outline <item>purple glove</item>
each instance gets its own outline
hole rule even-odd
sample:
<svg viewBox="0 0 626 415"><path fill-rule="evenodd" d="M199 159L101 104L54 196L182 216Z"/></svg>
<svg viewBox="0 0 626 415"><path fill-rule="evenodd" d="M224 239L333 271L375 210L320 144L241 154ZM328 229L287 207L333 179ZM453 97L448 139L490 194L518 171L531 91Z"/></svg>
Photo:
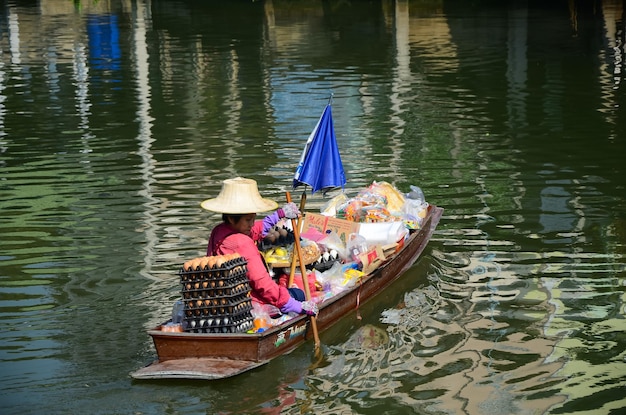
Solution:
<svg viewBox="0 0 626 415"><path fill-rule="evenodd" d="M311 301L307 301L301 302L293 298L289 298L288 302L280 309L282 313L286 314L291 312L299 314L306 314L310 316L316 316L319 312L317 304Z"/></svg>
<svg viewBox="0 0 626 415"><path fill-rule="evenodd" d="M286 304L284 305L280 308L281 312L286 314L291 312L299 314L302 313L302 304L300 301L293 299L295 298L290 297Z"/></svg>
<svg viewBox="0 0 626 415"><path fill-rule="evenodd" d="M282 207L282 210L285 218L292 219L297 219L300 214L299 208L298 207L295 203L291 202L286 204Z"/></svg>

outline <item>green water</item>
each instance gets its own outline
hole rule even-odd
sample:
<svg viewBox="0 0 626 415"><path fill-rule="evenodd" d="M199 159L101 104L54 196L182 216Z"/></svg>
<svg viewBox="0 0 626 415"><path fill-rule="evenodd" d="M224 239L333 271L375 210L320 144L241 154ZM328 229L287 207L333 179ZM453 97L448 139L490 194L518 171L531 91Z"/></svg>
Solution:
<svg viewBox="0 0 626 415"><path fill-rule="evenodd" d="M624 18L623 2L476 2L208 1L8 2L0 10L0 402L6 414L212 414L216 413L349 414L613 414L626 408L625 242L626 238ZM181 381L133 382L128 374L157 356L145 330L166 319L180 290L177 269L187 259L204 254L208 233L220 218L200 209L199 202L218 193L223 179L239 175L256 179L264 196L283 202L305 141L332 93L335 129L351 193L375 181L388 181L406 193L411 185L420 185L430 203L445 207L445 214L422 259L396 284L359 310L322 335L325 359L313 365L312 343L240 377L210 383ZM383 334L384 344L374 347L362 338L366 330ZM316 194L308 197L307 210L317 211L327 200ZM397 325L384 321L399 306L404 307Z"/></svg>

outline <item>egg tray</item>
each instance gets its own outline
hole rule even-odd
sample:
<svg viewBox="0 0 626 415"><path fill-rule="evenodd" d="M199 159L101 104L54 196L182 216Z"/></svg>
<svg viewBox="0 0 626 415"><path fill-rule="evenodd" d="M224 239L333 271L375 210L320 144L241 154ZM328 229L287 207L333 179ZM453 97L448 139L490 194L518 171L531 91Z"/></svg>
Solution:
<svg viewBox="0 0 626 415"><path fill-rule="evenodd" d="M246 321L236 324L226 326L216 327L203 327L189 328L184 331L194 333L220 333L224 334L235 333L244 333L254 328L254 324L251 318L250 320Z"/></svg>
<svg viewBox="0 0 626 415"><path fill-rule="evenodd" d="M230 288L201 289L195 290L181 290L183 300L210 300L228 299L234 296L237 296L241 294L248 294L251 290L249 283L247 281Z"/></svg>
<svg viewBox="0 0 626 415"><path fill-rule="evenodd" d="M230 316L242 312L252 310L251 298L246 294L240 294L234 296L218 298L200 299L184 300L184 315L187 317L198 317L204 315L219 315Z"/></svg>
<svg viewBox="0 0 626 415"><path fill-rule="evenodd" d="M221 279L234 277L247 274L247 259L240 257L228 261L218 268L216 267L210 268L207 266L203 268L198 267L194 270L181 268L179 274L181 282L202 280Z"/></svg>
<svg viewBox="0 0 626 415"><path fill-rule="evenodd" d="M229 270L206 270L208 269L192 271L180 271L179 274L181 282L189 282L225 279L233 278L247 274L247 265L235 267Z"/></svg>
<svg viewBox="0 0 626 415"><path fill-rule="evenodd" d="M186 332L201 333L230 333L245 332L253 327L253 317L250 310L238 313L231 316L205 316L189 318L185 318L184 324Z"/></svg>
<svg viewBox="0 0 626 415"><path fill-rule="evenodd" d="M248 317L252 315L252 303L247 303L240 307L232 307L233 312L230 313L226 312L222 313L216 312L214 315L213 312L218 311L214 308L206 308L193 310L191 315L185 314L184 320L190 322L188 321L210 318L214 319L215 326L221 326L222 324L232 324Z"/></svg>
<svg viewBox="0 0 626 415"><path fill-rule="evenodd" d="M251 289L247 276L243 275L232 278L200 281L192 281L182 282L182 286L181 292L183 300L196 299L206 299L227 297L244 293L248 293Z"/></svg>

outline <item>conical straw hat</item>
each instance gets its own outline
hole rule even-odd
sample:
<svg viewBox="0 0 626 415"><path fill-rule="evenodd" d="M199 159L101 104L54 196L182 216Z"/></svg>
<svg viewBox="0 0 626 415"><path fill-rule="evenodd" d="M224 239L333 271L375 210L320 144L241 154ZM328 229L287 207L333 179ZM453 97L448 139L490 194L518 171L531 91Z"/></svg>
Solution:
<svg viewBox="0 0 626 415"><path fill-rule="evenodd" d="M237 178L224 180L221 191L217 197L205 200L201 203L201 207L206 210L220 213L237 214L243 214L264 212L276 209L279 205L271 200L262 198L258 190L257 182L255 180L238 177Z"/></svg>

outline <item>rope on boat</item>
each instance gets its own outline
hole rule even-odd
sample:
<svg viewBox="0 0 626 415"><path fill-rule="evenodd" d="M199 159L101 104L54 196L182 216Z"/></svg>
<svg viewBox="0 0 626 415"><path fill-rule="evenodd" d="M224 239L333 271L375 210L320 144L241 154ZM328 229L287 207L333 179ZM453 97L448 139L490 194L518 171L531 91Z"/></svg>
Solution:
<svg viewBox="0 0 626 415"><path fill-rule="evenodd" d="M360 303L360 296L362 284L361 278L359 278L359 288L357 292L356 303L356 316L358 320L362 320L362 316L361 318L359 307Z"/></svg>

